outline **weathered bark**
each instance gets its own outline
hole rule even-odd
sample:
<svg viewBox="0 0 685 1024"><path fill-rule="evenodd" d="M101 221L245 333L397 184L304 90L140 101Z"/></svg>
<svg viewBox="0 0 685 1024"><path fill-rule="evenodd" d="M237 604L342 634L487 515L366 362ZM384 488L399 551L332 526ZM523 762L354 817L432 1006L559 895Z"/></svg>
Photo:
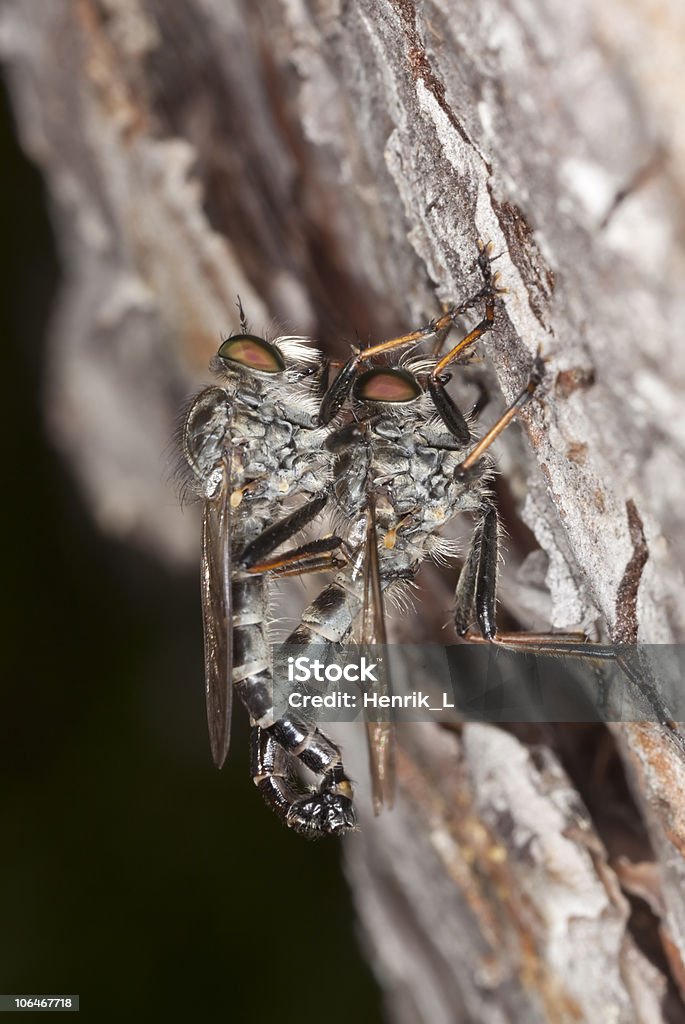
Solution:
<svg viewBox="0 0 685 1024"><path fill-rule="evenodd" d="M417 325L473 288L476 239L493 241L506 294L487 352L505 399L520 387L538 347L547 361L545 392L523 415L529 445L514 433L502 444L500 464L511 477L510 526L517 540L516 506L546 554L547 603L508 571L502 582L506 602L525 624L529 614L562 628L583 623L618 642L679 643L685 633L682 530L683 368L678 329L685 319L683 288L685 28L677 0L588 3L433 0L220 2L216 0L4 0L0 36L24 143L49 180L66 278L52 332L47 416L56 442L71 462L101 528L177 562L195 556L197 530L170 500L159 464L181 400L202 379L220 333L236 326L236 292L256 324L271 317L344 353L344 340ZM427 725L409 730L402 756L400 805L376 823L365 812L362 833L348 845L348 869L372 957L397 1021L676 1020L685 983L685 766L668 735L654 724L613 729L642 822L632 832L587 792L586 730L568 730L554 750L490 726L466 725L458 736ZM429 637L445 619L450 592L436 575L431 586L446 602L421 600L417 621L401 628L415 638ZM625 892L641 895L659 922L660 951L647 955L645 935L637 934Z"/></svg>

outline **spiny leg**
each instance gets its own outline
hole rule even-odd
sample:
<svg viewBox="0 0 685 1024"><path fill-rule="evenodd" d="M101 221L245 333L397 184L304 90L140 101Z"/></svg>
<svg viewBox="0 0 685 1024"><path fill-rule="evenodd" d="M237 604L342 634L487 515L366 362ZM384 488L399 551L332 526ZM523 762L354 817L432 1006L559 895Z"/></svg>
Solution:
<svg viewBox="0 0 685 1024"><path fill-rule="evenodd" d="M665 703L655 683L644 670L643 666L635 664L631 653L640 658L638 651L591 641L582 632L555 633L498 632L490 639L469 631L464 638L472 643L489 643L513 652L552 657L572 658L593 662L610 662L616 664L645 700L653 715L655 722L667 729L683 754L685 754L685 738L681 733L671 711Z"/></svg>
<svg viewBox="0 0 685 1024"><path fill-rule="evenodd" d="M238 564L248 569L259 564L280 546L290 539L312 521L318 513L322 511L328 500L328 494L325 492L268 527L244 548L238 558Z"/></svg>
<svg viewBox="0 0 685 1024"><path fill-rule="evenodd" d="M457 634L473 642L498 642L502 634L497 634L496 611L497 574L499 551L499 520L496 507L490 500L486 500L481 508L482 516L476 527L456 588L454 621ZM530 401L542 378L544 367L539 354L536 359L528 382L505 412L454 472L464 477L482 457L496 439L511 422L518 411ZM478 626L479 635L472 632L474 616ZM578 633L568 639L579 640ZM565 642L560 635L559 642ZM515 637L519 634L506 634Z"/></svg>
<svg viewBox="0 0 685 1024"><path fill-rule="evenodd" d="M475 419L479 418L482 413L489 403L490 399L490 394L487 385L480 377L473 382L478 390L478 396L469 414L470 418Z"/></svg>
<svg viewBox="0 0 685 1024"><path fill-rule="evenodd" d="M494 639L496 632L496 590L499 538L499 523L496 507L487 501L482 507L482 517L476 527L456 588L454 621L458 635L464 637L469 633L475 616L482 637L488 640Z"/></svg>
<svg viewBox="0 0 685 1024"><path fill-rule="evenodd" d="M496 596L499 543L499 522L496 507L487 497L482 504L481 511L482 517L476 526L458 582L455 595L455 625L458 635L467 636L475 615L482 638L493 641L496 634ZM455 468L455 475L466 477L516 415L519 410L529 402L542 379L544 365L538 353L527 384L504 413L465 459Z"/></svg>
<svg viewBox="0 0 685 1024"><path fill-rule="evenodd" d="M438 414L449 431L463 444L468 444L472 438L465 418L446 390L446 386L451 378L450 374L445 372L450 365L455 362L474 345L476 341L492 328L494 324L496 299L499 292L496 283L496 276L492 275L489 256L490 248L482 246L478 261L484 280L484 285L477 298L485 298L485 314L479 323L446 354L437 362L428 379L428 389ZM452 310L445 315L450 317L450 321L443 333L443 339L456 318L456 311Z"/></svg>
<svg viewBox="0 0 685 1024"><path fill-rule="evenodd" d="M446 390L446 385L450 379L450 374L444 374L436 379L431 375L428 379L427 386L436 410L446 428L464 447L471 442L471 434L464 415Z"/></svg>
<svg viewBox="0 0 685 1024"><path fill-rule="evenodd" d="M465 304L450 311L437 321L446 320L451 323L479 300L485 299L485 313L480 322L445 355L441 358L433 369L432 376L436 380L440 378L444 371L470 348L480 337L491 329L494 323L496 298L499 292L496 282L496 276L492 275L489 253L489 247L482 247L477 261L484 279L484 284L479 293Z"/></svg>
<svg viewBox="0 0 685 1024"><path fill-rule="evenodd" d="M498 517L495 507L485 503L483 516L476 528L457 585L455 597L455 626L458 634L470 642L492 644L514 652L552 656L570 657L593 661L610 661L618 665L625 675L645 698L657 721L668 730L681 749L685 752L685 739L679 732L670 711L663 701L656 686L630 656L630 649L593 642L583 632L555 633L501 632L496 627L496 600L499 535ZM507 412L514 411L531 396L532 392L530 382ZM491 439L490 444L512 418L506 414L499 422L501 426ZM462 464L467 470L478 460L472 454ZM475 612L478 633L471 628ZM485 449L480 445L473 451L482 454Z"/></svg>
<svg viewBox="0 0 685 1024"><path fill-rule="evenodd" d="M493 326L497 288L491 271L488 247L481 247L478 263L484 278L484 284L475 294L422 327L415 330L358 351L346 362L323 398L319 412L319 422L325 425L331 422L346 400L361 366L365 361L412 345L438 334L443 334L465 313L479 302L485 300L485 314L481 321L445 356L440 360L431 373L429 388L432 395L439 394L436 408L441 417L446 416L445 423L449 430L456 419L460 433L467 429L462 415L454 412L454 404L445 391L446 378L443 371Z"/></svg>
<svg viewBox="0 0 685 1024"><path fill-rule="evenodd" d="M484 279L484 284L479 290L462 303L451 308L424 326L406 334L390 339L367 348L358 353L356 357L363 361L399 349L450 329L456 321L480 301L485 300L486 308L484 318L440 360L432 372L436 378L484 333L492 327L497 289L491 269L488 247L482 247L478 259L478 264Z"/></svg>
<svg viewBox="0 0 685 1024"><path fill-rule="evenodd" d="M485 317L478 326L476 336L472 330L446 357L439 361L427 380L427 387L439 416L452 435L463 445L468 445L472 439L466 418L447 391L446 386L452 378L450 373L440 372L439 368L456 359L487 330L491 327L494 319L494 305L487 305ZM470 418L475 419L486 405L488 400L487 390L481 380L477 382L479 396L470 413ZM436 359L454 323L454 319L439 332L433 354ZM487 259L487 250L482 250L480 258ZM491 279L487 276L486 280L489 284ZM449 311L444 307L445 312Z"/></svg>
<svg viewBox="0 0 685 1024"><path fill-rule="evenodd" d="M269 573L273 576L283 577L337 569L346 563L335 555L343 546L343 539L335 534L312 541L249 566L246 571L252 575Z"/></svg>
<svg viewBox="0 0 685 1024"><path fill-rule="evenodd" d="M480 459L511 422L519 411L531 400L544 375L544 362L538 353L536 358L528 381L526 385L507 409L457 468L456 472L463 475Z"/></svg>

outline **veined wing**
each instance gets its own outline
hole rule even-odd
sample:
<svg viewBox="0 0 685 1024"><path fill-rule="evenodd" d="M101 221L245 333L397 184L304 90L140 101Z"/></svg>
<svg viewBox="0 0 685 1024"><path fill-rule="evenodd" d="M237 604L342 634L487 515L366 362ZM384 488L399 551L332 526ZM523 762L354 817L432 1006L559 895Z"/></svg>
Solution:
<svg viewBox="0 0 685 1024"><path fill-rule="evenodd" d="M222 463L222 475L221 482L213 497L205 499L203 511L201 581L204 642L206 703L210 744L213 760L218 768L222 767L229 750L233 686L232 681L231 575L231 517L230 494L231 460L229 455L225 454Z"/></svg>
<svg viewBox="0 0 685 1024"><path fill-rule="evenodd" d="M375 502L372 494L367 495L367 519L365 543L363 577L363 604L361 616L361 646L373 645L382 648L383 660L378 663L379 682L374 685L380 695L386 695L391 688L387 650L387 642L375 520ZM395 785L395 731L392 722L366 722L374 810L377 815L384 806L391 807L394 801Z"/></svg>

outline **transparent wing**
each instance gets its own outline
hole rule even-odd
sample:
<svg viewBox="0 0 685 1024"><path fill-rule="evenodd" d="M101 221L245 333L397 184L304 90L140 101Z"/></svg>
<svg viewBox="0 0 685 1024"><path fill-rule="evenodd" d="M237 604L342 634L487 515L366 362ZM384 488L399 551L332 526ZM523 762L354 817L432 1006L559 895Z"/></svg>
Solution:
<svg viewBox="0 0 685 1024"><path fill-rule="evenodd" d="M204 639L206 704L211 752L215 765L221 769L229 750L232 700L231 562L230 456L226 455L223 461L221 484L213 498L205 500L203 512L201 581Z"/></svg>
<svg viewBox="0 0 685 1024"><path fill-rule="evenodd" d="M372 645L383 648L383 660L379 662L378 683L372 684L379 694L385 695L391 692L391 684L387 654L387 642L375 520L375 501L370 493L367 502L367 517L363 577L363 606L361 616L361 647ZM384 806L391 807L394 801L395 785L395 732L392 722L366 722L374 810L377 815Z"/></svg>

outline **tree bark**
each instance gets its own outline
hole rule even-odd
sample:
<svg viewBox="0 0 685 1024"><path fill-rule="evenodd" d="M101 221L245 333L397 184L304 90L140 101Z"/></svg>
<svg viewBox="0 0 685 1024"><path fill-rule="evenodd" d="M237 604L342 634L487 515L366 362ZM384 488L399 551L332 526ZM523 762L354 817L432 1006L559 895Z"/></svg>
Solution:
<svg viewBox="0 0 685 1024"><path fill-rule="evenodd" d="M506 295L485 351L504 402L519 390L539 349L547 362L543 394L522 414L527 442L513 430L499 448L512 546L502 584L505 603L524 625L584 626L617 643L680 643L685 633L682 452L685 445L679 327L685 319L685 133L683 128L685 24L678 0L579 2L361 0L235 0L4 0L0 39L24 144L48 180L65 276L50 341L46 413L55 442L68 459L102 529L177 565L196 557L197 532L171 501L159 464L183 398L202 382L221 333L237 328L236 292L255 324L274 322L316 337L336 355L356 336L381 338L419 324L474 290L476 240L492 241ZM347 844L347 867L367 945L395 1021L657 1021L682 1019L685 984L685 763L671 734L655 723L531 733L469 723L456 733L418 724L403 737L398 807L374 823L362 798L362 831ZM400 626L404 638L439 640L451 596L437 573L415 619ZM531 530L546 557L529 556Z"/></svg>

